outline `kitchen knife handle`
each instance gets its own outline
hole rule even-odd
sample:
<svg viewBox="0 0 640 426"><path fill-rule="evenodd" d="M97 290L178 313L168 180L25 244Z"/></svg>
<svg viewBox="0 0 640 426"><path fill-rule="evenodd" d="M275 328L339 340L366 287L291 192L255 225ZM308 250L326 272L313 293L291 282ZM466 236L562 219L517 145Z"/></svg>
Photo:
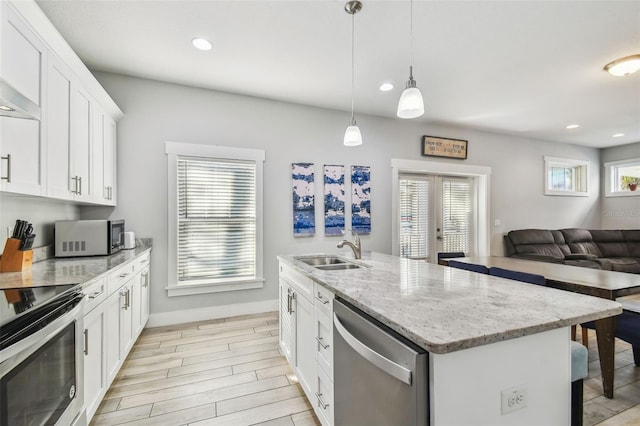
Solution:
<svg viewBox="0 0 640 426"><path fill-rule="evenodd" d="M9 183L11 182L11 154L7 154L6 156L0 157L0 159L5 160L7 160L7 176L5 177L0 177L0 179L5 180Z"/></svg>

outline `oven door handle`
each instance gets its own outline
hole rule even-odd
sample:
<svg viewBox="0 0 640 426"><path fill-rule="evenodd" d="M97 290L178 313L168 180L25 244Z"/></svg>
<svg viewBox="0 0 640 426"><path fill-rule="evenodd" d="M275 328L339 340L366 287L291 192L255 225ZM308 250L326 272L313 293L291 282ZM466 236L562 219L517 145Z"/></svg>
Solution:
<svg viewBox="0 0 640 426"><path fill-rule="evenodd" d="M29 349L40 347L54 337L73 321L82 321L83 315L84 297L74 308L49 324L44 328L29 336L0 351L0 377L4 376L8 371L32 353ZM7 359L12 361L10 363L6 363ZM80 328L82 330L83 323ZM4 364L11 364L8 366Z"/></svg>

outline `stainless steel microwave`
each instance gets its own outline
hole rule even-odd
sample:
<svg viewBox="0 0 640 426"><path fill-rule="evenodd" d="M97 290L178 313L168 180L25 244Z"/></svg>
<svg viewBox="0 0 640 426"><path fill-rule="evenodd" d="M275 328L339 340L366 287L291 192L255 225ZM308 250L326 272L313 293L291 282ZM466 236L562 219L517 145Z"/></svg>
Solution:
<svg viewBox="0 0 640 426"><path fill-rule="evenodd" d="M73 220L69 221L59 221L55 222L55 257L62 257L91 256L98 255L107 255L115 253L122 249L124 244L124 240L125 224L124 220Z"/></svg>

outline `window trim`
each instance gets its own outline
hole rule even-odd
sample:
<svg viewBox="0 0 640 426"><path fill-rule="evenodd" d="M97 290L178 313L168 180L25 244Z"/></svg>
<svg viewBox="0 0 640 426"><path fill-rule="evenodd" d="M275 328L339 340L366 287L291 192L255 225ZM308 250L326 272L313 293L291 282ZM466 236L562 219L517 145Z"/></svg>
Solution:
<svg viewBox="0 0 640 426"><path fill-rule="evenodd" d="M263 259L264 255L263 246L263 164L265 160L265 151L256 149L230 147L174 142L166 141L165 146L165 153L167 157L168 184L167 189L168 199L167 203L168 221L167 225L168 235L167 257L168 263L168 284L166 288L169 297L231 291L262 288L264 284ZM224 160L254 161L256 165L256 278L245 280L231 279L227 281L203 284L178 284L177 273L177 236L178 214L177 161L178 156L188 156Z"/></svg>
<svg viewBox="0 0 640 426"><path fill-rule="evenodd" d="M544 156L544 194L552 196L571 196L588 197L589 195L590 162L587 160L581 160ZM585 166L586 168L584 179L584 191L564 190L555 190L550 188L549 173L550 168L553 164L577 167Z"/></svg>
<svg viewBox="0 0 640 426"><path fill-rule="evenodd" d="M640 163L640 158L632 158L629 159L607 162L603 164L605 170L604 177L604 183L605 197L627 197L640 196L640 190L634 191L612 191L614 183L612 180L614 176L612 172L613 168L623 165L628 165L638 163Z"/></svg>

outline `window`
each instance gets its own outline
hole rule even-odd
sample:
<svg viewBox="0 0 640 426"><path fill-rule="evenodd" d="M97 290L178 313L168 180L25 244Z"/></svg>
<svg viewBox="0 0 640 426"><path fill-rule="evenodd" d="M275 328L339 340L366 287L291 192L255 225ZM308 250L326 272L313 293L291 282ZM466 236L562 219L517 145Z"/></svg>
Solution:
<svg viewBox="0 0 640 426"><path fill-rule="evenodd" d="M262 269L262 164L264 160L264 151L203 145L184 144L167 142L169 189L169 296L255 288L263 286Z"/></svg>
<svg viewBox="0 0 640 426"><path fill-rule="evenodd" d="M405 175L400 177L399 183L400 235L400 256L418 259L426 259L429 254L428 236L430 232L430 204L432 181L429 177L416 175Z"/></svg>
<svg viewBox="0 0 640 426"><path fill-rule="evenodd" d="M544 157L545 167L545 195L584 196L588 196L588 181L589 173L588 169L589 161L549 157Z"/></svg>
<svg viewBox="0 0 640 426"><path fill-rule="evenodd" d="M604 163L605 171L605 196L609 197L614 196L633 196L640 195L640 190L638 187L640 184L640 158Z"/></svg>

